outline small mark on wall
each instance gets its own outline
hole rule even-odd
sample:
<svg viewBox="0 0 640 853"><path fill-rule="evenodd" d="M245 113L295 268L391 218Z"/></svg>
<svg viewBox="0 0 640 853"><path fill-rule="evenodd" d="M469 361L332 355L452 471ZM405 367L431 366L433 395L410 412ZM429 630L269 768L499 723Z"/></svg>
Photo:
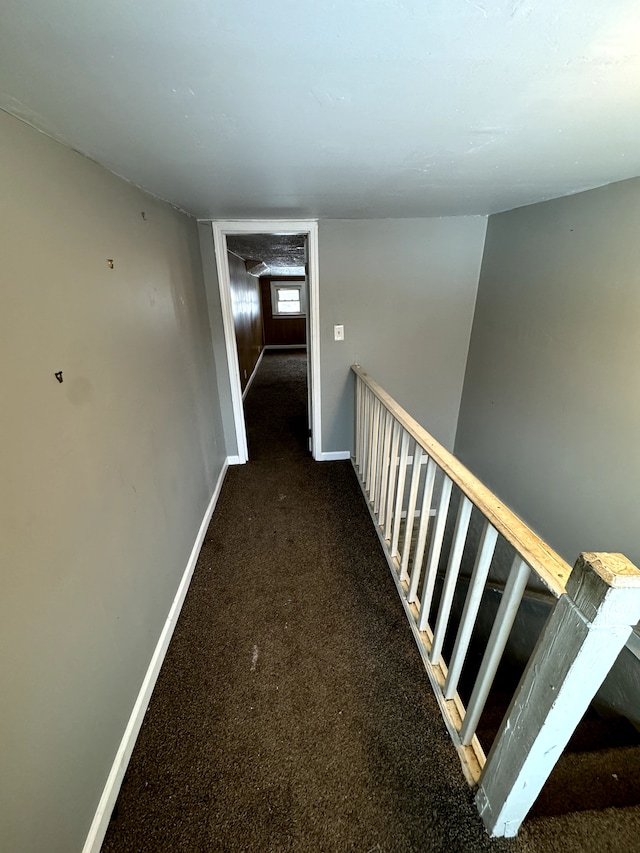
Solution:
<svg viewBox="0 0 640 853"><path fill-rule="evenodd" d="M145 212L143 210L141 213L142 220L147 221L147 217Z"/></svg>
<svg viewBox="0 0 640 853"><path fill-rule="evenodd" d="M54 374L59 383L62 383L63 381L63 372L61 371L59 371Z"/></svg>
<svg viewBox="0 0 640 853"><path fill-rule="evenodd" d="M107 259L107 263L110 269L114 269L114 260L112 259Z"/></svg>

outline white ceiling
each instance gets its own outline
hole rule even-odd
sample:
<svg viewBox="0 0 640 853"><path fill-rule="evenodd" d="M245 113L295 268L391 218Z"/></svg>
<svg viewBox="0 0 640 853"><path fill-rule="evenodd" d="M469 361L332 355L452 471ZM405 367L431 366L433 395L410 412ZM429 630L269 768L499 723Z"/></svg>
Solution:
<svg viewBox="0 0 640 853"><path fill-rule="evenodd" d="M0 21L0 107L22 118L139 185L199 217L249 218L256 217L402 217L491 213L640 174L640 1L624 0L172 0L3 0Z"/></svg>

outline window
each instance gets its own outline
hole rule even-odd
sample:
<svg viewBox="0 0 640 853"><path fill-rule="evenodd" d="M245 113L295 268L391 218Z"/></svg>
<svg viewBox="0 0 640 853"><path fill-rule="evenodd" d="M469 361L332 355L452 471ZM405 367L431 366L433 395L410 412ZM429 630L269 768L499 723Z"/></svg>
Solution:
<svg viewBox="0 0 640 853"><path fill-rule="evenodd" d="M271 281L271 295L272 313L273 317L304 317L306 311L304 301L304 282Z"/></svg>
<svg viewBox="0 0 640 853"><path fill-rule="evenodd" d="M277 303L276 305L277 313L284 314L291 314L300 313L301 306L300 299L300 291L296 288L277 288L276 292L277 296Z"/></svg>

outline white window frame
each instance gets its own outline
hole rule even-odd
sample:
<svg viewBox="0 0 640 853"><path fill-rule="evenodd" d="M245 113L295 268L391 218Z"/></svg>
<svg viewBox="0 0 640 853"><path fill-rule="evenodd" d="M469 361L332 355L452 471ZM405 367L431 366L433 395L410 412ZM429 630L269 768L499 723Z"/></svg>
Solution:
<svg viewBox="0 0 640 853"><path fill-rule="evenodd" d="M272 316L274 319L295 318L302 318L306 317L306 290L304 281L289 281L281 279L272 279L270 283ZM297 290L299 294L300 312L280 312L278 309L278 291L281 290Z"/></svg>

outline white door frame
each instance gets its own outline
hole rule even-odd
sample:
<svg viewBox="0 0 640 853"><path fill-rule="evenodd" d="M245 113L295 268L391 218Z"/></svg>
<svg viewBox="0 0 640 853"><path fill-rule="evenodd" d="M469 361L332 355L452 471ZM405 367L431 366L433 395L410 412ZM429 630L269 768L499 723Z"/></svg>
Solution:
<svg viewBox="0 0 640 853"><path fill-rule="evenodd" d="M305 235L308 239L308 266L307 277L308 291L309 333L307 343L310 379L309 399L311 404L311 450L314 460L322 459L321 443L320 351L319 344L319 298L318 223L314 220L212 220L213 235L222 311L222 315L234 420L238 452L236 457L229 456L230 464L244 464L248 459L248 453L238 358L231 298L231 291L226 239L226 235L243 234Z"/></svg>

